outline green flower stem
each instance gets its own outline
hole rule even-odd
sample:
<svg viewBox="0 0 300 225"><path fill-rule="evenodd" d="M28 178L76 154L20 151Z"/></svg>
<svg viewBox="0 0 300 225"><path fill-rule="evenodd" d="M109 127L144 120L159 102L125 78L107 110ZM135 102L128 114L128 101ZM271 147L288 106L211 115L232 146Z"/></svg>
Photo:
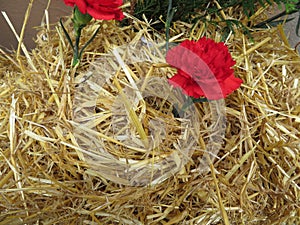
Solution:
<svg viewBox="0 0 300 225"><path fill-rule="evenodd" d="M174 14L176 10L176 9L172 7L172 0L169 0L168 8L167 13L166 27L166 51L168 51L169 47L170 32L170 28L171 22L173 18Z"/></svg>
<svg viewBox="0 0 300 225"><path fill-rule="evenodd" d="M100 27L97 28L97 29L91 38L87 41L83 47L79 50L80 39L82 31L82 30L84 27L85 26L80 26L75 28L75 33L76 37L75 41L75 45L73 45L72 41L69 35L62 22L62 19L60 19L60 24L67 39L67 40L71 46L71 47L73 51L73 55L72 66L74 67L79 63L82 56L83 52L86 48L95 38L97 34L100 29Z"/></svg>
<svg viewBox="0 0 300 225"><path fill-rule="evenodd" d="M75 41L75 45L73 49L73 59L72 66L74 67L78 64L80 60L79 53L79 47L80 39L82 28L83 27L77 27L79 28L75 29L76 38Z"/></svg>
<svg viewBox="0 0 300 225"><path fill-rule="evenodd" d="M198 103L209 102L209 100L207 98L203 97L199 98L195 98L191 97L192 101L192 103Z"/></svg>
<svg viewBox="0 0 300 225"><path fill-rule="evenodd" d="M204 98L199 98L187 97L187 101L185 101L185 102L181 108L179 112L178 112L175 108L173 113L175 113L174 115L177 117L181 117L185 112L188 108L189 107L193 104L196 103L208 102L209 101L208 99L203 97Z"/></svg>
<svg viewBox="0 0 300 225"><path fill-rule="evenodd" d="M60 20L60 24L67 39L73 50L74 50L74 46L70 37L62 22L62 18L60 18L59 22Z"/></svg>
<svg viewBox="0 0 300 225"><path fill-rule="evenodd" d="M78 56L79 58L79 60L82 56L83 52L88 45L93 41L97 34L100 29L100 25L96 30L92 37L87 41L80 51Z"/></svg>
<svg viewBox="0 0 300 225"><path fill-rule="evenodd" d="M85 14L81 13L77 6L75 6L73 10L73 17L72 19L74 27L75 35L76 39L75 40L75 45L73 45L72 41L62 22L62 19L60 19L60 23L64 33L66 37L72 48L73 52L72 67L74 67L78 65L82 56L83 52L87 46L91 43L96 36L97 32L98 32L100 27L98 27L96 31L93 35L83 47L81 50L79 49L80 39L82 31L83 28L91 21L92 17L92 16L87 13Z"/></svg>

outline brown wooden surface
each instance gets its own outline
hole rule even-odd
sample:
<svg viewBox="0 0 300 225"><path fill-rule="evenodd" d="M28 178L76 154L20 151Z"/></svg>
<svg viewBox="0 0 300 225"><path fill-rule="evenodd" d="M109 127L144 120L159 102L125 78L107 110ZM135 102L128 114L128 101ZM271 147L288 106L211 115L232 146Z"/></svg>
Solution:
<svg viewBox="0 0 300 225"><path fill-rule="evenodd" d="M40 25L43 18L44 13L47 6L48 2L47 0L34 0L33 5L28 23L26 29L24 40L25 46L32 49L35 45L33 39L36 35L36 31L35 27ZM26 10L30 1L28 0L10 0L12 1L0 0L0 11L6 12L16 30L18 34L20 34L22 27ZM17 49L17 41L2 14L0 14L0 48ZM50 24L51 23L57 22L61 16L68 15L72 13L72 8L65 6L63 0L52 0L50 4L49 13Z"/></svg>

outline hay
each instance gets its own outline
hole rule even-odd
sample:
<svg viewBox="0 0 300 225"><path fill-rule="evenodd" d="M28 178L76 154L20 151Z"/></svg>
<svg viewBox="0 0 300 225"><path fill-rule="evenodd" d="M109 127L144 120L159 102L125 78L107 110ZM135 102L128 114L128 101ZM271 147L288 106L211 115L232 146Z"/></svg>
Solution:
<svg viewBox="0 0 300 225"><path fill-rule="evenodd" d="M37 47L28 55L9 55L1 50L0 61L0 103L0 224L165 224L298 224L300 215L299 207L300 179L299 172L300 126L299 55L284 43L285 38L279 28L252 32L253 41L238 31L228 36L226 43L237 63L235 69L237 76L244 80L243 86L225 100L227 125L224 142L209 172L201 172L201 160L211 133L210 106L206 103L196 105L199 121L194 124L201 134L198 147L190 156L182 170L166 177L152 186L134 187L116 183L116 176L106 180L90 163L84 150L84 143L91 141L80 129L84 123L78 123L82 117L76 101L84 92L78 92L89 74L99 72L103 61L112 57L109 53L113 46L123 46L129 43L141 44L142 34L157 43L163 44L163 37L152 32L145 22L135 21L132 26L120 28L113 22L99 22L85 29L83 41L87 41L95 28L101 25L99 35L88 48L81 65L77 70L68 69L72 58L70 46L66 42L60 29L56 26L52 29L42 28L37 38ZM97 126L92 129L103 141L103 146L112 155L126 157L144 162L146 155L154 158L163 154L171 155L175 149L159 149L154 153L144 152L145 146L155 143L136 142L135 147L119 150L121 145L110 131L112 117L108 112L109 106L119 107L118 100L123 102L136 90L129 87L130 81L124 71L118 68L114 71L118 79L111 79L111 85L90 85L103 91L96 103L99 110L96 118ZM147 81L139 83L139 75L155 77L171 76L174 71L160 61L160 48L150 60L127 65L129 74L139 89L151 93L162 87L156 84L146 85ZM138 124L145 105L147 110L144 115L150 117L158 114L169 122L164 144L171 146L173 135L183 131L176 131L178 122L171 114L168 102L161 104L159 99L150 98L140 103L132 113L139 118L132 124ZM188 37L198 38L205 35L218 41L221 37L214 27L199 25L191 29L190 25L178 22L173 31L173 42ZM138 125L131 130L136 137L141 137L149 132ZM70 18L64 22L71 32ZM106 172L116 172L106 164ZM85 116L90 116L91 111L87 110ZM121 88L125 95L119 95ZM150 181L142 181L142 185Z"/></svg>

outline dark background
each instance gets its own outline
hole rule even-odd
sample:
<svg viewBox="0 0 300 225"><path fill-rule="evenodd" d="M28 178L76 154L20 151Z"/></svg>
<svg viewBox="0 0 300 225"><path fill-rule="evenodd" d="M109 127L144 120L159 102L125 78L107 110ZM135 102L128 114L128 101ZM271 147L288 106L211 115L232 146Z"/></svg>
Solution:
<svg viewBox="0 0 300 225"><path fill-rule="evenodd" d="M30 49L34 48L35 44L33 40L35 37L37 32L35 27L40 26L44 16L44 12L47 6L50 1L49 14L50 23L57 23L60 17L72 14L72 8L65 5L63 0L34 0L33 5L29 19L26 27L24 39L24 43L27 48ZM29 4L30 0L0 0L0 11L5 11L10 19L18 34L20 34L24 19L25 13ZM16 49L18 44L16 38L12 32L2 14L0 12L0 48L5 49ZM291 17L297 17L290 22L286 24L285 29L286 34L288 37L292 48L296 46L300 39L296 34L295 30L299 14L297 13L290 16ZM284 9L282 8L276 10L276 6L274 11L270 9L270 17L273 15L278 13Z"/></svg>

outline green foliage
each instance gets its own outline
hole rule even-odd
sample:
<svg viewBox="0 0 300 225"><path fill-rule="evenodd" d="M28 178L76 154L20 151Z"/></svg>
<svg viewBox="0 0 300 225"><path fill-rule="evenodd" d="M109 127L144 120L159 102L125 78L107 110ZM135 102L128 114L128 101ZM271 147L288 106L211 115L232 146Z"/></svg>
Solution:
<svg viewBox="0 0 300 225"><path fill-rule="evenodd" d="M148 20L155 20L153 21L159 20L160 16L165 22L167 19L167 13L169 6L169 0L140 0L135 4L134 11L134 15L138 18L142 18L143 13ZM194 15L201 11L205 10L206 5L210 0L172 0L172 10L174 13L173 17L173 21L181 20L182 21L188 21L192 15Z"/></svg>
<svg viewBox="0 0 300 225"><path fill-rule="evenodd" d="M166 49L168 49L169 31L173 21L181 21L196 24L200 21L203 23L209 23L215 25L217 29L221 32L223 41L224 39L225 41L229 34L234 32L237 28L242 30L247 35L251 37L247 24L240 23L240 18L222 19L221 10L225 11L230 8L234 8L234 10L239 10L248 18L255 13L258 7L264 7L268 5L272 5L275 3L279 5L279 7L284 6L286 10L284 13L292 13L298 11L300 7L300 0L217 0L220 7L217 6L216 1L212 0L128 0L131 4L131 14L142 20L144 15L148 21L156 22L159 21L161 22L151 24L152 26L156 30L165 32L166 36ZM267 23L272 21L261 22L263 23L260 27L266 26ZM297 25L297 32L300 27L300 18ZM282 21L275 21L274 24L279 23ZM128 23L129 21L124 20L123 23Z"/></svg>
<svg viewBox="0 0 300 225"><path fill-rule="evenodd" d="M282 3L283 5L284 3L285 9L288 14L296 10L297 10L297 5L299 1L300 0L275 0L273 1L279 5Z"/></svg>
<svg viewBox="0 0 300 225"><path fill-rule="evenodd" d="M218 9L217 5L211 0L131 0L131 4L133 5L133 13L135 17L142 19L143 13L148 20L157 21L157 20L168 21L167 14L170 5L173 13L172 21L177 21L177 20L194 23L199 20L206 21L205 17L210 14L212 19L220 13L220 9ZM299 0L217 0L223 11L231 7L239 7L246 16L249 17L255 12L258 6L262 6L271 5L274 3L280 4L284 4L287 10L294 10L296 4ZM165 29L165 23L160 23L154 26L157 29Z"/></svg>
<svg viewBox="0 0 300 225"><path fill-rule="evenodd" d="M290 21L294 19L294 17L285 18L286 15L288 14L292 14L298 12L300 12L300 1L298 0L289 0L281 1L275 0L275 2L279 4L280 2L284 4L285 8L285 10L278 14L272 17L253 26L255 28L265 28L277 26L279 24L285 23ZM300 19L300 18L298 18L298 21L296 27L296 33L299 37Z"/></svg>

